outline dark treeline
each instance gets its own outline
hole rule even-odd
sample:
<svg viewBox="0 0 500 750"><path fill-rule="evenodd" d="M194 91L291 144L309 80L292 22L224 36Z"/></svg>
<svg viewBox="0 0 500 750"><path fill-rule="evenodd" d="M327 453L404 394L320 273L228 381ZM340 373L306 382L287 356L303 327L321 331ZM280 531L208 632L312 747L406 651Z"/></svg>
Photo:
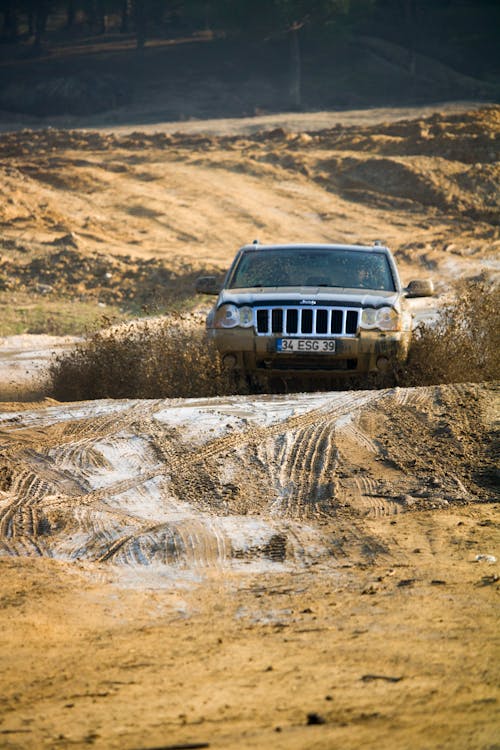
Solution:
<svg viewBox="0 0 500 750"><path fill-rule="evenodd" d="M111 107L149 86L165 92L168 85L171 103L176 77L178 87L189 81L192 92L203 77L217 78L227 93L219 107L203 104L204 111L212 115L223 110L227 117L263 108L365 105L375 102L416 101L477 97L489 100L498 97L500 74L498 31L500 27L500 2L496 0L0 0L0 58L8 62L0 86L0 109L39 114L102 110L110 96ZM92 49L120 50L124 50L120 63L91 61ZM55 51L77 44L88 51L85 64ZM244 84L251 75L260 79L259 95L244 94L234 81ZM189 116L201 114L194 106ZM34 65L22 65L31 56ZM192 101L200 97L197 88ZM163 56L155 52L163 46ZM67 100L71 88L73 100ZM45 78L45 88L38 85Z"/></svg>
<svg viewBox="0 0 500 750"><path fill-rule="evenodd" d="M202 30L228 35L242 34L267 40L273 37L288 35L290 42L290 53L298 69L300 62L300 39L304 34L337 37L351 32L368 33L400 45L407 49L410 56L418 52L442 59L462 72L486 78L489 72L498 72L498 30L500 26L500 3L496 0L0 0L0 40L33 44L35 50L49 44L56 32L59 39L65 34L72 39L79 34L133 33L140 48L150 39Z"/></svg>

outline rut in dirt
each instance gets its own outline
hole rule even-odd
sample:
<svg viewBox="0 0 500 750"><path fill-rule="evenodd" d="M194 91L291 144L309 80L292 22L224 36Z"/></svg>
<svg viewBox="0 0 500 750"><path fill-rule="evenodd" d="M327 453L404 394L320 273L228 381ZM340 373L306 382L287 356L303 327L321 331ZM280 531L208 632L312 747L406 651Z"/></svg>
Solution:
<svg viewBox="0 0 500 750"><path fill-rule="evenodd" d="M494 461L484 437L492 427L491 403L499 396L494 386L450 386L444 387L276 396L237 397L196 400L103 401L53 406L45 409L0 415L0 444L3 482L0 494L0 554L38 556L129 566L163 565L173 569L244 568L257 565L308 565L334 557L344 559L355 552L369 558L385 552L371 538L365 521L377 516L493 499L493 491L487 480Z"/></svg>

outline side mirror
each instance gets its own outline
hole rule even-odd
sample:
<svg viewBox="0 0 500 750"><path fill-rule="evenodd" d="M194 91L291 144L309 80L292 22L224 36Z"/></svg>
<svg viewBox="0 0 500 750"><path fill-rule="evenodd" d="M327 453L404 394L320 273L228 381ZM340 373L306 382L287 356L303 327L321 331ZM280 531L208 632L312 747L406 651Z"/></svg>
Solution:
<svg viewBox="0 0 500 750"><path fill-rule="evenodd" d="M195 283L195 288L197 293L211 295L218 295L220 291L220 285L215 276L205 276L197 279Z"/></svg>
<svg viewBox="0 0 500 750"><path fill-rule="evenodd" d="M432 280L412 280L408 285L405 291L408 298L427 297L434 295L434 285Z"/></svg>

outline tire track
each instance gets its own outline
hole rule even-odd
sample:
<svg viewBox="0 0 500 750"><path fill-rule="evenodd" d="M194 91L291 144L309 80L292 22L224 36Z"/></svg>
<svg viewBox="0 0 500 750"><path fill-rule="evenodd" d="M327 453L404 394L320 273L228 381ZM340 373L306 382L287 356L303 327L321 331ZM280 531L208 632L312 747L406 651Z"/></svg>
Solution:
<svg viewBox="0 0 500 750"><path fill-rule="evenodd" d="M338 420L382 398L385 394L376 391L334 395L318 408L266 425L248 425L245 429L221 436L194 448L180 442L178 431L163 427L154 414L166 407L163 401L133 403L130 407L99 415L96 419L71 419L71 412L63 425L53 425L44 433L41 413L36 413L37 427L16 426L2 431L2 438L10 435L9 455L15 460L17 473L0 512L0 539L4 553L56 555L71 559L83 557L97 562L142 565L161 560L164 564L200 566L221 564L230 559L265 557L276 562L291 558L306 560L308 556L300 528L286 519L296 522L332 516L337 455L334 426ZM238 520L238 533L223 520L239 513L238 492L249 494L246 507L251 509L252 488L260 494L259 505L266 515L265 532L254 528L252 516ZM97 474L114 473L106 457L110 450L133 466L133 474L94 488L89 486ZM125 498L138 495L153 503L152 515L171 515L166 523L134 515ZM224 484L220 464L231 460L244 477L257 474L257 484ZM142 456L131 443L134 439L146 442L152 451L139 472L135 470ZM161 479L154 502L147 484ZM179 520L178 501L190 512ZM262 460L262 445L267 456Z"/></svg>
<svg viewBox="0 0 500 750"><path fill-rule="evenodd" d="M50 415L59 413L59 407L52 407L34 412L22 412L18 417L20 424L15 423L8 427L4 426L0 428L0 453L6 456L19 452L19 448L42 450L47 453L52 448L60 449L66 442L75 448L80 444L85 444L89 439L92 443L130 427L136 422L148 417L165 405L162 400L146 401L137 401L112 403L106 407L95 405L93 414L92 404L85 403L85 409L77 404L67 407L67 414L59 416L59 421L50 421ZM89 416L70 417L73 411L81 412L89 411ZM44 424L44 415L47 419L47 411L49 418Z"/></svg>
<svg viewBox="0 0 500 750"><path fill-rule="evenodd" d="M323 407L310 411L305 414L291 417L277 424L263 427L251 427L245 431L217 438L200 447L186 451L184 446L174 445L172 441L165 438L165 432L151 420L148 426L148 432L164 462L161 466L143 472L137 477L123 480L86 494L87 499L100 499L132 489L157 476L169 477L174 476L181 477L185 496L193 500L203 495L204 486L199 482L209 461L225 453L231 453L249 444L256 453L256 447L271 437L275 437L296 429L314 427L318 421L326 420L327 424L351 412L353 408L359 409L365 404L381 397L378 391L351 395L335 408L328 411ZM300 473L298 466L295 472Z"/></svg>
<svg viewBox="0 0 500 750"><path fill-rule="evenodd" d="M274 513L281 512L295 518L321 517L331 510L334 497L334 476L337 454L332 425L328 422L320 425L311 425L294 433L287 451L282 452L279 458L281 462L280 476L282 484L282 503L273 507Z"/></svg>

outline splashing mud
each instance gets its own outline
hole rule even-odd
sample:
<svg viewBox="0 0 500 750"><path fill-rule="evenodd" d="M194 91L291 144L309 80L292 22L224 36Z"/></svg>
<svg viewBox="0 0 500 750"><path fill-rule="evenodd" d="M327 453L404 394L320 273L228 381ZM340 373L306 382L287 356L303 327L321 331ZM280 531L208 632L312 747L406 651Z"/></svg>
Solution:
<svg viewBox="0 0 500 750"><path fill-rule="evenodd" d="M134 322L101 330L54 358L49 367L50 395L63 401L94 398L206 397L248 392L249 388L241 379L224 370L219 354L205 336L203 316L192 314L188 316L179 315ZM483 279L458 283L453 299L445 305L436 302L431 311L420 311L407 364L394 375L399 386L415 386L448 383L494 381L500 371L500 345L497 321L497 312L500 300L500 287ZM285 385L290 390L304 390L312 388L373 387L381 384L368 378L336 380L332 378L319 382L300 380ZM285 384L267 382L266 392L273 392Z"/></svg>

